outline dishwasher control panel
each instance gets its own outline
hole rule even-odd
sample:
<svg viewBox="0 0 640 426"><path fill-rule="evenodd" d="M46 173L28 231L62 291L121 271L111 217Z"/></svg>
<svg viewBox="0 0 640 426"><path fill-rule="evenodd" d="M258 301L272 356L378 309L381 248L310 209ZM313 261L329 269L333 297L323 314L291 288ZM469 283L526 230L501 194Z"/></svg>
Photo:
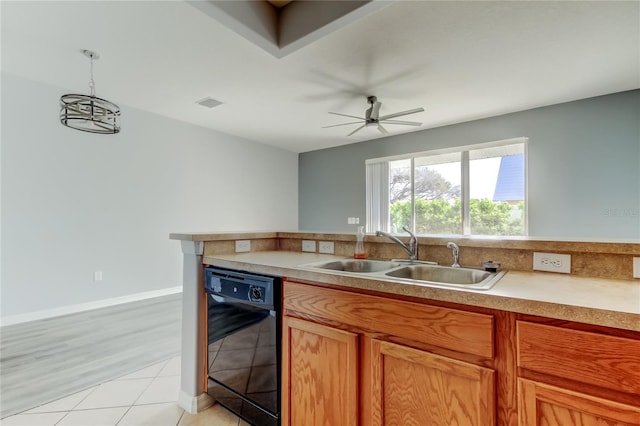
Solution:
<svg viewBox="0 0 640 426"><path fill-rule="evenodd" d="M205 289L208 293L235 300L237 302L243 301L266 306L272 306L274 302L274 286L276 281L276 277L257 275L244 272L215 268L205 268Z"/></svg>

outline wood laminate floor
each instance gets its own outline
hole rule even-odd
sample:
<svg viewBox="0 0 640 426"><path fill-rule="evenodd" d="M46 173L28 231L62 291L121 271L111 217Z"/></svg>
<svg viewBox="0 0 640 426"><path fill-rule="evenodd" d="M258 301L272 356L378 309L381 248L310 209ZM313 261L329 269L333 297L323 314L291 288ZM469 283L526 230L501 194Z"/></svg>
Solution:
<svg viewBox="0 0 640 426"><path fill-rule="evenodd" d="M178 355L180 351L181 321L181 293L38 321L1 327L0 366L0 392L1 418L27 410L89 388Z"/></svg>

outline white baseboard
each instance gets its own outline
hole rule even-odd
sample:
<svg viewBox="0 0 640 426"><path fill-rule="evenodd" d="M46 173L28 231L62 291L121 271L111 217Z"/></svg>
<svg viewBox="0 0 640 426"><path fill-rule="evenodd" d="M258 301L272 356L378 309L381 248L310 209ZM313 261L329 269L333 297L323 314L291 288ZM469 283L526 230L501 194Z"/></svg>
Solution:
<svg viewBox="0 0 640 426"><path fill-rule="evenodd" d="M168 288L107 299L104 299L86 303L67 306L28 313L4 317L0 319L0 326L4 326L22 323L76 313L142 300L174 294L182 292L182 286L178 286Z"/></svg>
<svg viewBox="0 0 640 426"><path fill-rule="evenodd" d="M186 411L192 414L195 414L208 408L214 404L214 400L211 396L206 393L201 394L197 396L192 396L188 394L183 390L180 390L178 398L178 405Z"/></svg>

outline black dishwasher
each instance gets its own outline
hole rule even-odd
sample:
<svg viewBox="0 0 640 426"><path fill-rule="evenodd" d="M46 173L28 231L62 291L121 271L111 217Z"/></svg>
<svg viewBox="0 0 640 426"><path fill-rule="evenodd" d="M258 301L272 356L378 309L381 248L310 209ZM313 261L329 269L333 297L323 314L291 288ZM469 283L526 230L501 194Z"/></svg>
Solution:
<svg viewBox="0 0 640 426"><path fill-rule="evenodd" d="M209 377L208 392L217 402L255 426L280 426L281 354L281 279L275 276L263 275L217 267L205 267L205 289L208 295L208 371Z"/></svg>

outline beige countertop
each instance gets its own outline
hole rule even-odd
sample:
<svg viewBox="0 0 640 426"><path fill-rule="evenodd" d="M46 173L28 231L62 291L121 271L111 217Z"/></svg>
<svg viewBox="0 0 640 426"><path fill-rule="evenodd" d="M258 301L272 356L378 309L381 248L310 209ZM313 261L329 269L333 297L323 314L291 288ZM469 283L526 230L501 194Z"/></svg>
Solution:
<svg viewBox="0 0 640 426"><path fill-rule="evenodd" d="M434 287L381 276L309 269L301 265L327 260L344 259L338 256L284 251L265 251L211 256L204 258L203 263L281 276L291 279L307 280L342 286L348 289L360 289L489 308L631 330L640 331L640 280L614 280L599 278L587 278L554 273L510 271L490 290L476 290Z"/></svg>

